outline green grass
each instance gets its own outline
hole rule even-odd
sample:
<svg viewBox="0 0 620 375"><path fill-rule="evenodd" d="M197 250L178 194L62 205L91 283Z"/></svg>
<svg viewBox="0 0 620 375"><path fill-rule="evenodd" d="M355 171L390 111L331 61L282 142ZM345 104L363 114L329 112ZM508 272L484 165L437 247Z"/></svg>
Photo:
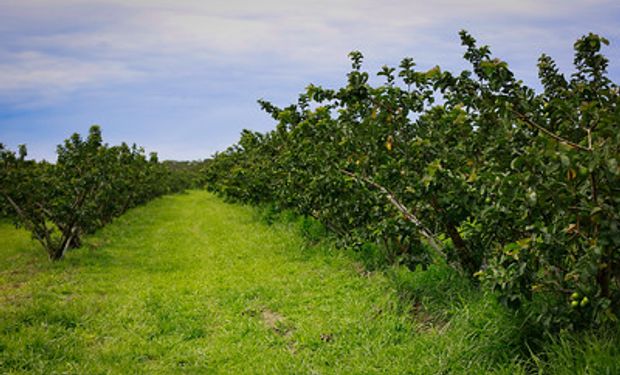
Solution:
<svg viewBox="0 0 620 375"><path fill-rule="evenodd" d="M228 204L208 193L196 191L188 194L164 197L129 212L85 241L83 248L70 252L62 262L49 263L43 250L23 231L14 229L8 222L0 223L0 373L81 374L180 373L341 374L418 374L481 373L522 374L530 370L546 373L619 373L619 335L587 336L587 343L566 333L533 358L524 352L523 330L511 312L498 305L491 296L482 295L455 274L440 266L413 273L397 267L368 273L352 255L332 249L328 241L313 241L312 247L301 234L309 229L290 223L266 224L252 208Z"/></svg>

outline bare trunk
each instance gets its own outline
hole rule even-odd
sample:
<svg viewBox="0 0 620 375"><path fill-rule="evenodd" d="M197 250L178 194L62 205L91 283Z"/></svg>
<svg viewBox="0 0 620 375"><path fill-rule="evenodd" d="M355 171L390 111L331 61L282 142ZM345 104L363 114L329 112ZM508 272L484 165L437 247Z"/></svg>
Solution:
<svg viewBox="0 0 620 375"><path fill-rule="evenodd" d="M446 217L445 210L438 204L437 199L433 196L431 200L431 204L436 211L442 216L444 217L444 224L447 233L451 240L456 251L456 254L459 262L468 275L471 276L480 269L480 263L476 260L467 244L460 234L456 225L449 221Z"/></svg>

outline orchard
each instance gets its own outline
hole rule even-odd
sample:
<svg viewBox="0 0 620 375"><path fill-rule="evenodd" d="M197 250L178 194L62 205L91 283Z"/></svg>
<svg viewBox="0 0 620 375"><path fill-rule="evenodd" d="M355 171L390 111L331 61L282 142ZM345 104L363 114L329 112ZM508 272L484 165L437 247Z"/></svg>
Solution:
<svg viewBox="0 0 620 375"><path fill-rule="evenodd" d="M0 206L6 215L11 216L17 225L26 228L48 253L50 260L62 259L67 250L80 246L83 235L91 233L107 224L114 218L124 213L130 208L143 204L161 195L181 191L191 186L192 180L190 176L178 176L166 165L159 162L155 152L146 157L143 149L135 145L131 147L124 143L118 146L104 145L100 128L93 125L86 140L76 133L57 148L57 161L53 164L43 161L28 160L26 147L21 145L17 154L0 146Z"/></svg>
<svg viewBox="0 0 620 375"><path fill-rule="evenodd" d="M431 264L445 264L470 277L472 283L495 293L505 305L533 312L534 319L548 329L579 329L617 321L620 310L620 133L619 87L606 76L608 61L600 51L609 41L595 34L585 35L574 44L574 72L569 77L560 72L552 58L543 54L537 63L542 92L538 92L517 79L504 61L492 55L488 46L481 46L464 30L460 35L471 70L454 73L435 67L427 71L418 71L412 58L404 58L398 68L385 67L377 74L386 80L380 86L369 85L369 73L362 70L363 54L351 52L352 67L346 86L335 90L310 84L295 103L282 109L261 100L261 107L277 121L276 129L265 134L244 130L238 143L213 158L206 170L207 187L230 199L253 204L268 204L314 218L335 234L343 244L363 250L371 245L382 249L388 261L423 268ZM39 165L36 173L44 173L46 166Z"/></svg>

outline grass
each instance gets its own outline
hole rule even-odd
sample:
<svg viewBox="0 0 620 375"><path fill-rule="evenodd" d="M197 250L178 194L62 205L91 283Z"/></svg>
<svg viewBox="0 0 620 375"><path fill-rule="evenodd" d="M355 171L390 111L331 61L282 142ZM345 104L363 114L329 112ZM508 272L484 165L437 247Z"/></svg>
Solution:
<svg viewBox="0 0 620 375"><path fill-rule="evenodd" d="M49 263L44 252L23 230L16 230L7 221L0 224L0 373L79 374L178 373L389 374L489 374L562 373L619 374L620 334L589 335L586 341L565 333L533 357L524 352L524 334L516 318L489 296L480 294L457 275L442 267L413 272L396 267L369 272L348 253L334 250L328 241L312 240L313 245L302 236L310 227L281 222L270 225L259 219L255 209L226 203L205 192L195 191L188 194L163 197L131 211L85 241L83 248L68 253L62 262Z"/></svg>

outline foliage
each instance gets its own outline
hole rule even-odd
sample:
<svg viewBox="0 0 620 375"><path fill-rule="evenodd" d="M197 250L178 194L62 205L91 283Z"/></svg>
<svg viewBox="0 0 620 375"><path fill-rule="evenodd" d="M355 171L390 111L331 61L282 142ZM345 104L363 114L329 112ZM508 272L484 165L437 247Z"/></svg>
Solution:
<svg viewBox="0 0 620 375"><path fill-rule="evenodd" d="M165 160L161 163L172 173L168 174L173 178L170 182L172 191L178 191L189 188L203 188L205 183L204 180L204 171L211 159L206 159L201 161L187 161Z"/></svg>
<svg viewBox="0 0 620 375"><path fill-rule="evenodd" d="M27 154L25 146L21 146L18 155L4 148L0 148L0 191L17 225L22 226L29 230L35 239L41 243L52 260L61 259L67 249L79 247L82 236L105 225L128 209L161 195L188 187L186 182L179 183L167 167L158 162L157 155L153 152L147 160L143 149L134 145L130 147L124 143L119 146L109 146L103 143L100 128L93 125L86 140L76 133L57 148L58 161L54 164L26 159Z"/></svg>
<svg viewBox="0 0 620 375"><path fill-rule="evenodd" d="M205 171L208 187L228 198L250 203L270 203L317 219L348 244L362 248L364 243L374 243L384 248L390 259L412 267L444 262L498 291L504 304L517 308L526 302L546 328L577 328L616 320L620 307L620 253L620 183L619 89L606 75L608 61L599 51L608 41L592 33L575 42L575 73L568 79L558 71L552 59L544 54L539 61L539 74L544 90L539 94L516 79L505 61L492 57L489 47L479 47L471 36L463 31L460 35L471 70L454 74L435 67L427 71L417 71L411 58L402 59L399 69L384 67L377 75L385 77L385 83L376 87L369 84L369 74L361 70L363 54L351 52L352 67L346 86L335 91L310 84L295 103L283 109L261 100L260 105L278 122L276 129L265 134L244 130L239 143L216 155Z"/></svg>

